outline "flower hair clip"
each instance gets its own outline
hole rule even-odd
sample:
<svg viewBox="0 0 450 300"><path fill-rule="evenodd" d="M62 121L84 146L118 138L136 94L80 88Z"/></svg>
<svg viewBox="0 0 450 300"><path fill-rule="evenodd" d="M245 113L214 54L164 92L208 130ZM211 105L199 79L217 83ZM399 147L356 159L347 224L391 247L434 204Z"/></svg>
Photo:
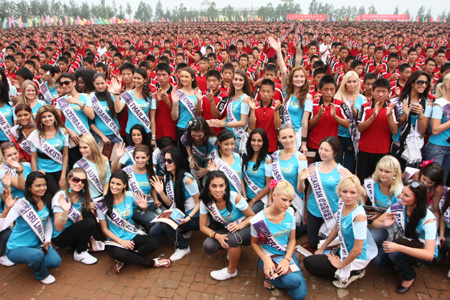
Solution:
<svg viewBox="0 0 450 300"><path fill-rule="evenodd" d="M269 186L272 191L276 186L277 186L278 182L276 179L272 179L270 182Z"/></svg>
<svg viewBox="0 0 450 300"><path fill-rule="evenodd" d="M434 162L434 158L431 158L433 159L427 161L423 161L421 165L419 166L422 168L427 166Z"/></svg>

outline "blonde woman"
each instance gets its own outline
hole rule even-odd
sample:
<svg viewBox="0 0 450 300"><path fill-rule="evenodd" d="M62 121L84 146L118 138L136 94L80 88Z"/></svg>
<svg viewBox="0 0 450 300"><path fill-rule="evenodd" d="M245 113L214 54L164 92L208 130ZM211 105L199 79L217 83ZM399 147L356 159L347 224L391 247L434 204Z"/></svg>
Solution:
<svg viewBox="0 0 450 300"><path fill-rule="evenodd" d="M96 142L93 136L89 135L81 137L79 146L82 158L75 163L73 167L78 167L83 169L86 171L89 182L89 193L92 199L94 199L103 195L108 191L108 184L111 174L108 158L106 156L102 155Z"/></svg>
<svg viewBox="0 0 450 300"><path fill-rule="evenodd" d="M347 105L341 107L348 110L347 115L352 115L353 117L350 121L350 128L345 128L340 125L339 124L338 135L343 147L343 151L338 160L343 166L352 172L355 172L356 157L355 159L358 150L359 132L356 125L356 116L361 106L366 102L366 98L361 93L361 82L357 73L353 71L349 71L344 76L341 85L334 98L340 100Z"/></svg>
<svg viewBox="0 0 450 300"><path fill-rule="evenodd" d="M21 88L22 93L19 97L19 98L18 104L25 104L29 105L32 110L33 114L33 117L36 117L38 109L46 104L45 103L44 101L38 99L39 92L38 88L34 82L30 80L25 80L22 85ZM14 113L14 118L15 122L17 122L17 118L15 114Z"/></svg>
<svg viewBox="0 0 450 300"><path fill-rule="evenodd" d="M345 288L352 282L363 277L366 274L364 269L369 263L378 253L376 245L371 235L367 231L367 218L363 206L358 202L362 189L361 184L357 176L352 174L345 177L341 180L337 187L337 193L340 197L338 210L336 216L336 224L324 243L321 248L315 251L315 255L305 258L304 262L305 266L311 273L322 276L333 277L337 279L332 283L339 288ZM325 254L327 246L339 235L340 247L340 254L330 253Z"/></svg>

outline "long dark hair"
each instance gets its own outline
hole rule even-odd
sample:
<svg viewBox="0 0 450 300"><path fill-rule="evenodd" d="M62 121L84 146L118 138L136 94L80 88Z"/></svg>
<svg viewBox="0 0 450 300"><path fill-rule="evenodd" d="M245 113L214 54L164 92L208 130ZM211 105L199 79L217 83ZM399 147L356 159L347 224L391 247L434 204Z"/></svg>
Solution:
<svg viewBox="0 0 450 300"><path fill-rule="evenodd" d="M110 113L113 118L113 119L117 119L117 114L114 107L114 103L110 94L107 88L106 89L105 91L106 95L106 100ZM97 72L93 77L93 81L94 83L97 78L103 78L106 82L107 80L107 78L105 74L100 72ZM95 94L98 98L98 93L96 90Z"/></svg>
<svg viewBox="0 0 450 300"><path fill-rule="evenodd" d="M447 190L447 191L445 195L445 199L444 204L441 210L441 213L444 214L444 213L450 206L450 193L448 189Z"/></svg>
<svg viewBox="0 0 450 300"><path fill-rule="evenodd" d="M137 130L140 131L141 135L143 140L142 139L142 144L147 146L147 147L151 148L151 142L149 137L147 133L146 132L145 128L140 124L135 124L135 125L131 127L130 132L131 137L132 135L133 130ZM132 141L133 146L134 146L134 142Z"/></svg>
<svg viewBox="0 0 450 300"><path fill-rule="evenodd" d="M233 138L236 139L232 131L225 129L220 132L218 136L218 142L222 142L229 139ZM221 157L221 149L219 144L218 147L219 157Z"/></svg>
<svg viewBox="0 0 450 300"><path fill-rule="evenodd" d="M146 169L147 179L150 181L155 174L154 173L152 159L152 152L151 148L150 148L145 145L139 145L135 147L133 154L134 158L136 157L136 153L139 152L144 152L149 158L149 160L146 165Z"/></svg>
<svg viewBox="0 0 450 300"><path fill-rule="evenodd" d="M251 96L253 93L248 77L245 71L244 71L240 69L234 72L234 76L238 75L237 74L244 78L244 84L242 89L245 94L251 97ZM230 85L229 94L228 92L229 97L234 97L235 93L234 83Z"/></svg>
<svg viewBox="0 0 450 300"><path fill-rule="evenodd" d="M432 80L431 79L431 75L426 72L422 70L418 70L411 74L411 75L408 79L404 86L404 87L400 94L399 99L401 101L407 98L411 93L413 83L417 81L420 76L426 76L428 81ZM419 95L419 101L423 99L427 100L429 92L431 88L431 84L428 84L428 85L422 94ZM422 108L425 109L425 107ZM408 105L410 104L409 102Z"/></svg>
<svg viewBox="0 0 450 300"><path fill-rule="evenodd" d="M413 211L405 228L405 237L410 238L417 239L417 235L416 230L418 224L420 220L426 216L427 212L427 191L425 185L421 183L417 182L411 182L406 185L413 193L415 197L416 201L416 206ZM418 183L417 184L412 183Z"/></svg>
<svg viewBox="0 0 450 300"><path fill-rule="evenodd" d="M33 114L32 110L29 105L24 103L19 103L21 104L17 104L14 111L16 116L22 110L26 111L31 114L31 115L33 119ZM18 136L17 143L19 143L26 139L27 137L24 136L23 132L23 128L21 125L17 127Z"/></svg>
<svg viewBox="0 0 450 300"><path fill-rule="evenodd" d="M331 147L334 153L334 159L337 163L338 156L339 158L342 152L342 144L338 138L334 136L327 136L329 137L325 137L319 144L319 148L322 143L327 142Z"/></svg>
<svg viewBox="0 0 450 300"><path fill-rule="evenodd" d="M206 207L207 206L212 202L214 201L214 199L209 189L210 184L213 179L217 178L221 178L225 181L226 187L225 193L223 197L226 203L226 208L230 213L232 210L232 205L230 201L230 187L228 182L228 178L226 176L223 171L217 170L218 171L213 171L208 173L207 175L207 179L205 183L205 188L201 191L200 196L201 202L202 200Z"/></svg>
<svg viewBox="0 0 450 300"><path fill-rule="evenodd" d="M196 117L189 121L189 122L186 135L186 141L189 147L190 148L191 148L193 144L193 140L191 135L192 131L204 132L204 135L202 143L203 146L206 146L206 153L210 152L209 151L209 145L208 141L211 136L216 136L216 133L211 129L203 117Z"/></svg>
<svg viewBox="0 0 450 300"><path fill-rule="evenodd" d="M419 174L419 180L422 175L428 177L431 181L435 182L434 187L441 185L444 185L444 179L443 181L444 175L444 170L440 164L433 162L428 165L420 169Z"/></svg>
<svg viewBox="0 0 450 300"><path fill-rule="evenodd" d="M188 163L185 157L182 152L179 148L172 147L168 149L166 153L170 154L173 162L176 168L175 175L175 200L176 208L180 209L183 213L185 212L184 203L185 203L184 184L185 173L189 173ZM168 182L172 180L172 173L165 170L165 182Z"/></svg>
<svg viewBox="0 0 450 300"><path fill-rule="evenodd" d="M0 68L0 72L1 80L5 85L7 89L8 94L9 96L9 85L5 72L3 68Z"/></svg>
<svg viewBox="0 0 450 300"><path fill-rule="evenodd" d="M197 88L197 83L195 71L190 67L186 67L180 70L183 71L184 71L190 74L190 75L193 80L191 84L191 86L193 89ZM180 81L179 88L179 89L183 88L183 86Z"/></svg>
<svg viewBox="0 0 450 300"><path fill-rule="evenodd" d="M34 172L29 173L26 180L25 185L24 194L24 198L32 205L35 210L38 210L37 203L34 199L32 194L31 191L31 187L35 180L39 178L43 178L47 184L47 181L45 175L40 172L36 171L32 171ZM48 187L45 193L42 198L42 200L49 210L51 213L51 196L48 191Z"/></svg>
<svg viewBox="0 0 450 300"><path fill-rule="evenodd" d="M122 181L125 185L123 192L125 193L126 189L128 185L128 176L123 170L119 169L112 173L110 179L110 183L113 178L116 178ZM104 200L107 207L107 214L109 217L111 213L113 209L114 197L111 191L111 188L109 187L107 192L105 196L104 195Z"/></svg>
<svg viewBox="0 0 450 300"><path fill-rule="evenodd" d="M143 87L142 92L141 91L144 100L148 102L151 102L152 96L152 91L151 93L149 86L147 71L141 68L136 68L134 74L138 73L137 74L141 75L144 79L144 83Z"/></svg>
<svg viewBox="0 0 450 300"><path fill-rule="evenodd" d="M0 104L6 105L10 105L8 104L9 98L9 86L7 82L6 84L2 81L0 81Z"/></svg>
<svg viewBox="0 0 450 300"><path fill-rule="evenodd" d="M262 135L261 136L263 141L263 145L260 150L256 161L253 167L254 172L255 171L259 169L261 163L264 162L268 154L269 141L268 140L267 134L264 129L260 128L255 128L250 134L248 139L247 142L246 147L247 153L243 155L242 160L242 168L244 172L248 167L248 163L252 158L254 154L254 151L251 145L251 140L253 135L258 134Z"/></svg>

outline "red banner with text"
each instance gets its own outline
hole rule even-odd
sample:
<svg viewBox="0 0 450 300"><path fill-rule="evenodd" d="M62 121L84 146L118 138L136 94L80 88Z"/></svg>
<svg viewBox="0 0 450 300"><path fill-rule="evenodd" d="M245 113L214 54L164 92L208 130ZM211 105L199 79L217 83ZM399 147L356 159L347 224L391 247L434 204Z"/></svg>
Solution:
<svg viewBox="0 0 450 300"><path fill-rule="evenodd" d="M322 21L326 20L327 15L325 14L287 14L287 20L315 20Z"/></svg>
<svg viewBox="0 0 450 300"><path fill-rule="evenodd" d="M400 21L408 21L408 17L409 18L407 14L395 14L397 15L391 14L360 14L359 19L360 21L367 20L381 20Z"/></svg>

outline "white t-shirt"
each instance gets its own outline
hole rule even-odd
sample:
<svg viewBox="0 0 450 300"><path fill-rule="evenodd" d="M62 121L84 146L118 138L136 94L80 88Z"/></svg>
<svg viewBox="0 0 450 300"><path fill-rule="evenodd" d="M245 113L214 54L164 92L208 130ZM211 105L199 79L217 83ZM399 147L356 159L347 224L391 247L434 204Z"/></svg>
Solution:
<svg viewBox="0 0 450 300"><path fill-rule="evenodd" d="M320 58L321 58L321 60L325 63L327 62L327 58L328 56L331 52L332 51L328 50L326 52L322 54ZM331 49L331 43L328 47L327 45L323 43L324 44L320 44L319 51L321 52L325 51L329 46Z"/></svg>

